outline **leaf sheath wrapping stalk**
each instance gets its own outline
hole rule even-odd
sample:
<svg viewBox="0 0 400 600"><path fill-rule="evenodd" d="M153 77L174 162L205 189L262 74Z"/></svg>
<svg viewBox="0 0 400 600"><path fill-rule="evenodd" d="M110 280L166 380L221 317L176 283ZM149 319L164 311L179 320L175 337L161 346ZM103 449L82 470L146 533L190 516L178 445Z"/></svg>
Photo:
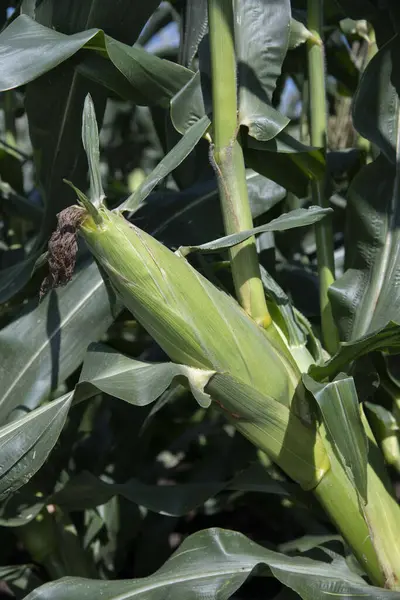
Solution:
<svg viewBox="0 0 400 600"><path fill-rule="evenodd" d="M113 213L101 207L95 220L87 213L83 213L80 231L94 255L104 269L117 293L128 308L174 362L218 372L209 385L215 393L215 401L229 414L238 430L275 459L293 478L306 488L314 487L330 465L314 426L304 423L290 411L291 401L297 396L300 374L261 329L252 321L232 298L219 290L201 275L182 257L173 253L153 238L129 223L119 213Z"/></svg>

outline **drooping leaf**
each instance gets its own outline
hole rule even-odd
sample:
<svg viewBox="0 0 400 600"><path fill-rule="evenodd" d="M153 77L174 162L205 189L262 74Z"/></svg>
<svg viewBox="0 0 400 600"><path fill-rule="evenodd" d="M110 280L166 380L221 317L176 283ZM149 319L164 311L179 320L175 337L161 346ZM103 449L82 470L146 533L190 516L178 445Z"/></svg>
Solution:
<svg viewBox="0 0 400 600"><path fill-rule="evenodd" d="M129 358L104 345L93 344L86 355L74 401L80 401L94 395L100 390L128 402L140 406L144 406L153 402L166 390L175 377L182 377L186 379L194 396L202 407L210 406L211 399L204 389L213 373L213 372L168 362L164 363L147 363Z"/></svg>
<svg viewBox="0 0 400 600"><path fill-rule="evenodd" d="M78 367L82 360L89 343L100 338L111 324L118 309L114 304L114 300L108 293L96 264L92 262L83 266L70 283L65 287L51 292L38 306L30 305L24 315L0 331L0 379L2 383L0 394L0 422L4 422L20 403L29 410L37 407L40 402Z"/></svg>
<svg viewBox="0 0 400 600"><path fill-rule="evenodd" d="M398 68L398 57L400 50L400 36L395 36L392 40L383 46L371 60L365 70L353 100L353 122L355 127L361 135L376 144L390 162L394 164L398 155L398 121L399 117L398 76L396 76L396 68Z"/></svg>
<svg viewBox="0 0 400 600"><path fill-rule="evenodd" d="M399 287L395 284L399 277L400 259L399 224L400 214L399 189L398 185L400 164L400 109L398 72L396 66L399 44L397 37L382 48L368 65L356 96L353 111L354 123L361 134L376 144L381 152L377 159L363 168L353 180L348 193L345 274L332 285L330 291L335 315L343 341L351 341L381 329L391 320L398 321Z"/></svg>
<svg viewBox="0 0 400 600"><path fill-rule="evenodd" d="M325 425L345 471L350 480L365 504L367 503L367 474L368 452L368 442L361 418L358 398L353 378L342 374L338 375L333 382L322 384L315 382L310 376L303 374L303 381L306 387L313 395L318 404Z"/></svg>
<svg viewBox="0 0 400 600"><path fill-rule="evenodd" d="M249 128L250 135L257 139L267 140L272 138L287 125L289 120L272 108L272 97L288 47L290 30L291 9L289 0L248 0L244 2L238 1L234 2L235 22L235 38L238 69L239 101L239 116L240 124ZM273 112L274 118L270 119Z"/></svg>
<svg viewBox="0 0 400 600"><path fill-rule="evenodd" d="M289 492L260 468L257 473L252 468L229 481L207 481L201 482L164 485L152 485L144 483L137 479L131 479L124 484L108 483L87 472L81 473L71 480L59 491L46 500L49 503L54 503L66 510L83 510L104 504L116 495L120 495L128 500L157 513L173 516L182 516L202 505L207 500L223 490L229 490L246 492L250 491L287 496Z"/></svg>
<svg viewBox="0 0 400 600"><path fill-rule="evenodd" d="M376 350L391 352L395 354L400 352L400 327L397 323L391 322L388 325L372 334L368 334L353 342L345 342L341 343L338 352L328 361L323 365L317 366L317 365L310 367L310 375L315 379L320 381L326 378L335 376L351 362L364 355Z"/></svg>
<svg viewBox="0 0 400 600"><path fill-rule="evenodd" d="M180 248L181 253L185 255L195 251L206 252L214 252L234 246L254 235L265 232L272 231L283 231L294 228L314 224L331 213L331 209L324 209L314 206L307 209L296 209L288 213L286 213L268 223L252 229L235 234L230 235L199 246L188 246Z"/></svg>
<svg viewBox="0 0 400 600"><path fill-rule="evenodd" d="M4 55L0 71L0 91L21 86L43 75L69 59L82 49L90 50L108 60L122 74L132 87L131 97L140 104L165 103L191 79L193 73L183 67L157 57L136 46L130 46L107 35L99 28L93 28L66 36L58 31L43 26L25 15L20 15L0 36L0 49ZM20 69L15 69L15 58L18 54Z"/></svg>
<svg viewBox="0 0 400 600"><path fill-rule="evenodd" d="M78 0L70 0L66 3L55 0L34 0L35 6L30 10L25 9L26 1L21 8L21 13L26 14L47 27L54 27L59 31L68 35L76 32L75 24L78 22L89 23L88 28L93 26L92 18L97 20L102 24L94 26L104 27L106 33L127 44L131 44L136 41L148 19L159 4L158 0L150 0L146 2L135 2L134 10L129 10L133 4L127 4L125 0L117 0L112 3L106 0L99 3L95 6L92 0L85 2ZM96 16L92 15L95 9Z"/></svg>
<svg viewBox="0 0 400 600"><path fill-rule="evenodd" d="M262 564L268 567L272 575L296 592L305 600L312 600L330 595L345 597L361 596L367 600L399 600L400 593L368 585L361 576L351 571L343 558L339 555L329 556L325 562L302 556L288 556L259 546L238 532L216 529L208 529L188 537L167 562L153 575L136 580L108 581L92 580L68 577L44 585L27 596L25 600L80 600L85 594L86 600L94 600L100 597L104 600L131 599L162 600L167 592L177 600L200 600L206 591L208 597L226 600L241 586L256 566Z"/></svg>
<svg viewBox="0 0 400 600"><path fill-rule="evenodd" d="M56 442L64 425L71 402L73 393L69 393L61 398L48 404L13 422L0 428L0 446L2 459L0 469L0 501L26 483L38 470L43 464Z"/></svg>
<svg viewBox="0 0 400 600"><path fill-rule="evenodd" d="M185 3L182 27L182 41L180 47L179 62L185 66L191 68L193 60L197 52L200 43L207 31L208 18L207 11L207 0L189 0Z"/></svg>
<svg viewBox="0 0 400 600"><path fill-rule="evenodd" d="M366 335L378 331L390 321L399 321L399 286L395 285L399 276L400 262L399 256L400 244L398 221L400 204L393 168L381 154L375 161L364 167L354 179L349 190L346 223L346 252L345 273L330 287L330 294L337 322L343 341L354 341Z"/></svg>

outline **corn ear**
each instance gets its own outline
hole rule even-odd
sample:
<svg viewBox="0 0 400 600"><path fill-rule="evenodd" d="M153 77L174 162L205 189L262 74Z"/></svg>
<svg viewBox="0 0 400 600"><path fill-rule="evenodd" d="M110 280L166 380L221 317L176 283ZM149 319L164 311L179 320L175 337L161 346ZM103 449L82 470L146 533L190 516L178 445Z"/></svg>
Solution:
<svg viewBox="0 0 400 600"><path fill-rule="evenodd" d="M300 419L291 409L292 401L297 410L303 399L297 389L302 389L299 369L229 295L219 290L193 268L184 257L174 253L143 231L128 223L121 214L109 211L102 205L94 216L92 204L89 210L74 208L79 211L78 227L95 258L106 273L114 289L124 304L163 349L173 362L215 372L205 390L240 432L268 454L294 479L306 489L313 488L329 468L329 461L313 419ZM81 201L86 208L86 199L81 196Z"/></svg>
<svg viewBox="0 0 400 600"><path fill-rule="evenodd" d="M232 298L219 290L200 274L182 257L172 252L145 232L128 223L122 215L102 208L98 211L102 220L99 224L88 214L81 224L80 231L92 252L104 269L117 293L127 307L173 361L194 367L232 373L238 379L284 404L289 406L301 375L271 343L257 324L251 320Z"/></svg>

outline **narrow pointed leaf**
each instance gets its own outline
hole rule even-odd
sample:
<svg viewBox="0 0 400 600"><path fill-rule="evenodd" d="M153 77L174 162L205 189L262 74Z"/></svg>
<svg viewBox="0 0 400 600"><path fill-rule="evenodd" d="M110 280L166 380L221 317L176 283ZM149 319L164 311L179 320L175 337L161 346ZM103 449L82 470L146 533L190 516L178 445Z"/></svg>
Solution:
<svg viewBox="0 0 400 600"><path fill-rule="evenodd" d="M306 387L313 395L318 404L325 425L347 475L365 504L367 503L367 474L368 452L368 442L361 418L358 398L353 378L341 374L333 382L325 384L316 383L309 375L303 375L303 381Z"/></svg>
<svg viewBox="0 0 400 600"><path fill-rule="evenodd" d="M134 193L126 199L119 209L133 211L144 201L157 184L182 163L203 136L210 124L208 117L204 116L187 129L183 136L176 146L164 157Z"/></svg>
<svg viewBox="0 0 400 600"><path fill-rule="evenodd" d="M319 221L323 218L332 213L332 209L324 209L314 206L307 209L296 209L288 213L286 213L268 223L252 229L235 234L230 235L199 246L188 246L180 248L180 252L184 255L197 251L205 253L208 252L214 252L234 246L240 243L254 235L265 232L278 231L283 231L298 227L310 225Z"/></svg>
<svg viewBox="0 0 400 600"><path fill-rule="evenodd" d="M88 94L85 99L82 124L82 139L84 148L88 159L91 196L91 201L95 206L99 206L105 197L101 179L100 163L99 137L95 109L90 94Z"/></svg>
<svg viewBox="0 0 400 600"><path fill-rule="evenodd" d="M43 464L56 442L65 422L72 398L72 392L61 398L35 410L31 413L7 425L0 428L0 452L1 456L0 475L0 501L27 483Z"/></svg>

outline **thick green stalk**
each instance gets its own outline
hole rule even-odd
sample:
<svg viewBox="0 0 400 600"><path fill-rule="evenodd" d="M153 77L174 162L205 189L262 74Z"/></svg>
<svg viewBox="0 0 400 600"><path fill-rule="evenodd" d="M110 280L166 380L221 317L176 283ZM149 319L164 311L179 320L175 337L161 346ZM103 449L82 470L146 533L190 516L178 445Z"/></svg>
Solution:
<svg viewBox="0 0 400 600"><path fill-rule="evenodd" d="M335 278L332 223L329 218L315 225L318 266L320 285L320 297L322 328L323 338L326 349L332 354L337 350L339 338L336 326L333 318L331 305L328 294L328 290ZM327 114L324 55L323 45L308 42L309 86L311 145L318 147L326 148L327 122ZM308 0L308 28L317 39L322 37L323 0ZM324 193L324 181L312 181L312 188L313 203L323 207L329 207L329 202Z"/></svg>
<svg viewBox="0 0 400 600"><path fill-rule="evenodd" d="M348 543L357 558L375 585L392 589L399 589L400 573L400 509L391 491L390 481L388 479L382 457L365 417L363 417L366 430L369 440L369 451L367 473L367 506L362 504L339 462L335 450L326 436L324 440L330 461L331 467L313 491L329 516Z"/></svg>
<svg viewBox="0 0 400 600"><path fill-rule="evenodd" d="M233 234L253 227L245 174L245 168L242 148L238 140L236 70L233 25L233 15L232 0L208 0L210 47L212 72L213 118L213 144L211 159L217 175L220 193L221 204L226 234ZM237 296L240 303L247 313L259 323L266 327L271 324L261 280L256 248L255 239L251 238L230 250L231 266Z"/></svg>

